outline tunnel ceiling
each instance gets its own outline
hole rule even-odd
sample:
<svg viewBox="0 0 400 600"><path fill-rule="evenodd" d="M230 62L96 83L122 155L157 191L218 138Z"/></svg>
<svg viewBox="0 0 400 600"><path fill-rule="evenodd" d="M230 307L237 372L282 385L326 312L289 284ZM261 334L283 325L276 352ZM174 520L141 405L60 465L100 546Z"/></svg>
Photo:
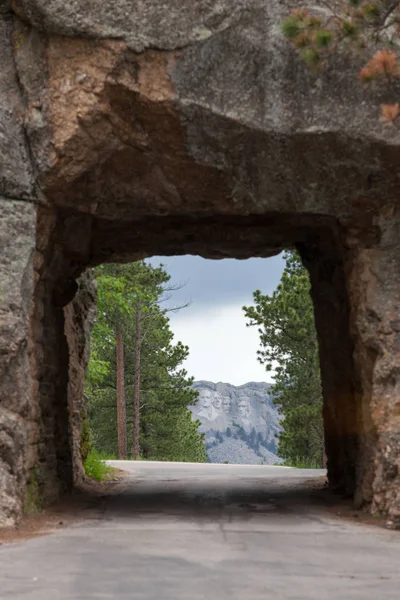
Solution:
<svg viewBox="0 0 400 600"><path fill-rule="evenodd" d="M382 127L377 118L379 98L362 90L356 79L357 69L340 56L319 75L308 73L280 35L279 22L297 2L252 0L209 2L169 2L169 12L161 1L105 2L79 1L73 9L60 0L14 0L13 7L22 20L15 25L14 48L19 79L28 103L25 121L43 202L56 206L79 224L83 237L92 237L90 251L94 262L108 255L126 257L130 253L197 253L211 257L268 255L315 230L321 231L328 227L345 227L362 240L375 240L374 223L383 207L398 205L399 176L398 172L400 132Z"/></svg>

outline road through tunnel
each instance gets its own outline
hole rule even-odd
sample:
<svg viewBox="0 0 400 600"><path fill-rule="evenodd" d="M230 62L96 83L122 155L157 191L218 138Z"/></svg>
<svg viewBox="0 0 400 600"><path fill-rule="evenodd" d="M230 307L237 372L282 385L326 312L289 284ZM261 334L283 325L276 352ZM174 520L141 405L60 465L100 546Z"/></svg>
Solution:
<svg viewBox="0 0 400 600"><path fill-rule="evenodd" d="M161 217L140 221L90 220L86 217L70 211L60 210L53 222L47 250L43 254L36 291L33 330L39 335L34 341L40 351L35 353L38 376L37 401L39 408L42 443L39 457L40 473L44 496L52 498L83 476L80 455L80 420L84 379L89 350L88 345L95 298L87 275L79 276L87 266L93 266L104 261L128 261L154 255L198 254L213 259L228 257L243 259L253 256L267 257L276 254L284 248L297 248L310 273L320 351L324 404L324 420L329 479L332 487L355 498L359 507L372 502L378 435L371 408L371 389L363 386L371 379L374 362L368 354L368 364L363 363L364 373L369 379L363 380L357 368L357 338L355 334L354 312L359 307L351 305L351 284L354 277L354 250L345 246L343 228L334 220L312 215L277 215L191 218ZM49 219L48 210L39 211L39 231ZM77 252L81 240L85 240L85 249L90 248L89 256Z"/></svg>
<svg viewBox="0 0 400 600"><path fill-rule="evenodd" d="M58 2L16 0L0 17L6 66L0 89L6 111L0 115L8 133L0 139L0 156L5 166L0 182L1 238L8 252L0 263L3 324L0 361L4 442L0 449L0 473L4 483L0 503L0 522L11 523L20 515L28 483L36 478L44 498L49 501L73 484L73 463L78 464L77 445L71 438L71 423L80 419L74 407L81 394L89 349L86 342L93 314L94 293L85 285L85 269L107 262L129 262L149 256L193 254L213 259L273 256L285 248L297 248L310 274L320 352L329 481L333 487L354 496L356 503L387 514L393 524L400 519L399 257L398 148L400 133L384 131L375 118L375 98L366 99L354 83L350 64L314 78L299 63L280 35L278 24L291 2L239 1L234 11L228 1L220 1L218 15L209 2L200 2L198 13L173 0L166 15L164 3L137 3L133 21L125 20L126 0L118 0L106 15L102 4L88 9L84 0L75 15L57 9ZM164 26L157 26L161 14Z"/></svg>

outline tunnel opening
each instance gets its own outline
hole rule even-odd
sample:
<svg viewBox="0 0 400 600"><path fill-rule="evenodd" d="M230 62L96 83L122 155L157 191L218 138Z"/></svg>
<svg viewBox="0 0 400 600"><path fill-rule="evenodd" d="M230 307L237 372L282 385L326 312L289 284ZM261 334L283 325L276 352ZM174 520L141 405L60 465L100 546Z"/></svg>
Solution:
<svg viewBox="0 0 400 600"><path fill-rule="evenodd" d="M198 13L179 9L166 12L156 4L131 11L127 23L117 5L115 28L109 29L110 14L100 4L87 14L59 14L51 2L14 2L0 11L5 70L0 85L4 107L2 140L1 217L6 262L0 263L2 282L0 376L5 398L0 416L3 430L0 472L4 484L0 504L0 521L7 523L20 516L29 485L37 482L46 500L72 485L72 460L67 411L72 396L80 396L86 351L82 336L91 302L77 281L87 268L107 262L129 262L149 256L192 254L210 258L270 256L285 248L297 247L310 273L320 349L329 478L332 485L353 494L357 504L367 504L400 525L399 274L398 131L378 125L376 113L380 98L354 85L353 61L334 59L330 68L314 76L304 69L282 36L279 25L287 10L286 3L262 3L249 10L223 5L217 19L208 1Z"/></svg>
<svg viewBox="0 0 400 600"><path fill-rule="evenodd" d="M32 319L33 347L31 358L35 374L36 416L31 430L38 432L30 448L30 468L35 470L44 498L52 500L71 487L74 479L78 481L83 475L78 438L71 435L71 423L80 431L80 414L85 374L89 353L87 341L93 315L94 297L84 284L86 269L104 263L125 263L156 255L169 256L191 254L213 259L275 256L285 248L296 248L310 275L312 296L319 344L323 397L323 410L328 476L331 487L355 498L358 506L371 503L376 433L369 411L369 399L355 368L354 316L349 303L349 276L352 266L341 228L335 220L313 215L283 214L206 217L196 219L164 217L134 221L98 219L63 209L55 214L45 209L39 212L38 230L46 233L36 255L36 288Z"/></svg>
<svg viewBox="0 0 400 600"><path fill-rule="evenodd" d="M324 467L322 405L317 345L308 278L296 254L238 261L233 259L207 260L195 256L157 257L136 263L103 265L92 272L97 284L98 304L97 318L91 336L91 354L85 391L87 422L94 452L99 451L110 458L137 458L151 460L275 465L290 459L291 464ZM256 289L272 295L278 284L289 259L293 272L286 298L295 307L301 320L293 334L301 334L308 348L294 339L292 347L292 374L284 389L291 394L287 400L298 413L286 434L290 440L290 430L297 441L294 449L290 446L284 456L278 456L278 440L284 416L273 388L273 370L264 368L268 357L260 355L261 339L255 323L251 328L246 312L255 308L254 293ZM293 376L294 360L308 373L300 380ZM288 320L287 329L294 327L288 310L280 315ZM268 302L269 295L261 297L258 304ZM136 449L134 442L135 436L140 437ZM264 317L258 326L266 327ZM200 429L192 424L199 419ZM287 335L281 342L281 347L288 339Z"/></svg>

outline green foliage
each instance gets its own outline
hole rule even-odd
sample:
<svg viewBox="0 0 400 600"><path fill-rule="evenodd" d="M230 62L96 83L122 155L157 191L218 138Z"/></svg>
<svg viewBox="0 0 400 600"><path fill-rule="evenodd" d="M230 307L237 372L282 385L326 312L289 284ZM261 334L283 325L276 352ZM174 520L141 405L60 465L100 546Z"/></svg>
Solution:
<svg viewBox="0 0 400 600"><path fill-rule="evenodd" d="M319 48L327 48L332 44L333 40L333 35L331 31L325 30L321 30L316 32L315 38L316 44Z"/></svg>
<svg viewBox="0 0 400 600"><path fill-rule="evenodd" d="M304 48L300 53L301 56L304 61L309 67L313 67L317 66L321 58L321 56L319 52L314 48Z"/></svg>
<svg viewBox="0 0 400 600"><path fill-rule="evenodd" d="M156 268L142 261L127 265L104 265L95 270L99 294L98 316L91 338L92 349L86 386L88 417L93 445L96 449L109 454L117 454L116 364L115 341L117 328L123 331L125 360L125 385L127 405L127 426L128 450L132 450L133 434L133 395L136 330L136 312L139 297L141 302L143 338L141 343L140 428L140 453L142 458L151 460L206 461L204 437L198 433L199 422L194 422L187 407L196 403L197 393L192 388L193 380L180 365L188 356L189 348L180 342L174 343L166 310L161 308L165 290L170 278L162 267Z"/></svg>
<svg viewBox="0 0 400 600"><path fill-rule="evenodd" d="M84 466L85 472L87 476L98 481L101 481L109 478L113 471L111 467L107 466L104 461L109 458L105 453L101 453L94 449L91 449L84 461Z"/></svg>
<svg viewBox="0 0 400 600"><path fill-rule="evenodd" d="M271 392L275 395L275 404L280 407L284 418L282 423L284 430L280 436L278 454L290 463L297 461L322 466L324 446L323 440L322 400L317 340L312 302L309 294L310 286L308 275L297 255L289 252L285 254L286 265L280 283L271 296L263 295L259 290L254 293L255 306L243 307L250 326L259 326L261 348L258 352L258 358L268 371L275 369L275 384Z"/></svg>
<svg viewBox="0 0 400 600"><path fill-rule="evenodd" d="M366 17L372 20L376 20L380 18L380 13L379 9L377 5L372 3L367 3L364 8Z"/></svg>
<svg viewBox="0 0 400 600"><path fill-rule="evenodd" d="M28 483L23 513L28 516L36 514L41 511L42 505L42 500L39 487L37 471L34 468L29 475L29 481Z"/></svg>
<svg viewBox="0 0 400 600"><path fill-rule="evenodd" d="M344 21L341 25L341 31L343 36L346 37L354 38L357 36L358 30L357 26L352 22L350 21Z"/></svg>
<svg viewBox="0 0 400 600"><path fill-rule="evenodd" d="M282 21L281 26L281 30L284 36L291 40L298 36L300 33L301 29L300 25L299 20L294 17L295 16L291 16Z"/></svg>
<svg viewBox="0 0 400 600"><path fill-rule="evenodd" d="M87 375L88 381L94 384L100 384L105 378L109 374L111 366L109 361L105 361L98 358L98 351L94 347L91 352ZM100 330L101 326L99 323L99 329L95 332L98 336L102 335Z"/></svg>
<svg viewBox="0 0 400 600"><path fill-rule="evenodd" d="M299 53L301 58L311 70L320 70L333 54L341 49L353 54L357 65L361 56L365 63L359 74L359 78L363 84L379 83L396 94L398 89L393 85L393 79L400 76L399 48L400 20L400 1L377 0L375 3L367 0L345 0L338 4L324 2L324 8L331 11L323 19L306 8L294 9L281 23L281 31ZM399 101L381 105L381 121L388 125L398 124L400 120L400 108Z"/></svg>
<svg viewBox="0 0 400 600"><path fill-rule="evenodd" d="M320 460L314 459L306 459L303 457L292 457L289 461L285 461L281 466L285 466L292 467L300 469L317 469L321 468L321 464Z"/></svg>
<svg viewBox="0 0 400 600"><path fill-rule="evenodd" d="M193 421L190 411L186 408L183 411L182 408L170 408L160 419L160 414L153 413L152 417L148 418L147 425L149 430L143 445L148 459L159 460L183 462L205 462L207 458L204 439L204 434L198 434L198 428L200 425L200 421Z"/></svg>
<svg viewBox="0 0 400 600"><path fill-rule="evenodd" d="M81 415L81 437L80 452L83 463L87 458L91 449L91 444L89 427L86 415Z"/></svg>

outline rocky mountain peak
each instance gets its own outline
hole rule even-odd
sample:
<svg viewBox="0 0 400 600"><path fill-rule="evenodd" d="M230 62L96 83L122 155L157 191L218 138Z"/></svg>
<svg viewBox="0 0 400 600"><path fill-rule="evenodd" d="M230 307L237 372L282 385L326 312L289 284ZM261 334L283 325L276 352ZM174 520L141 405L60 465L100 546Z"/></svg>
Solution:
<svg viewBox="0 0 400 600"><path fill-rule="evenodd" d="M198 401L191 409L193 417L201 421L200 431L204 432L206 436L206 445L209 458L211 462L226 462L258 464L262 462L268 464L280 462L276 454L278 437L281 430L279 411L274 404L271 392L272 384L264 382L251 382L238 386L222 382L196 381L193 387L199 392Z"/></svg>

